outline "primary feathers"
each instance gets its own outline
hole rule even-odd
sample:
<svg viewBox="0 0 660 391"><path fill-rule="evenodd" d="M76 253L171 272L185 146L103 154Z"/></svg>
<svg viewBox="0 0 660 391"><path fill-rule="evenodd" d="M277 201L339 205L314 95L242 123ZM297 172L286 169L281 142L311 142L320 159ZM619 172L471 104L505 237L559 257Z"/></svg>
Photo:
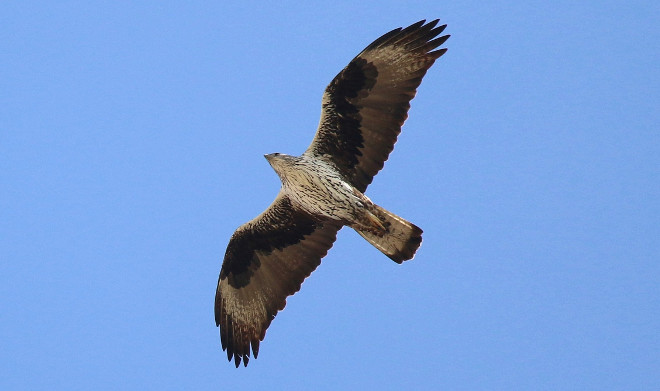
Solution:
<svg viewBox="0 0 660 391"><path fill-rule="evenodd" d="M434 50L448 39L448 35L438 37L447 25L437 26L438 20L427 23L421 21L406 28L395 29L377 39L356 56L328 85L322 99L322 115L317 132L309 148L299 158L278 153L265 156L282 181L282 188L273 203L256 218L238 228L231 238L226 251L218 282L215 301L215 320L220 329L222 346L230 360L247 365L251 352L256 358L268 327L278 311L284 308L287 297L298 291L304 279L314 271L333 244L338 230L347 224L383 253L398 263L412 258L422 242L422 229L373 203L364 193L373 178L383 166L393 148L407 115L409 104L427 71L447 49Z"/></svg>

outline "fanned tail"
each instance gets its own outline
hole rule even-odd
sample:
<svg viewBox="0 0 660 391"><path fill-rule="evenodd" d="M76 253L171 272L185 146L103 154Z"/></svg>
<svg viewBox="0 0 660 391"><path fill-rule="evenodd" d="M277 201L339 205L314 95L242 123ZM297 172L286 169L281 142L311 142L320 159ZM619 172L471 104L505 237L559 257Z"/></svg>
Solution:
<svg viewBox="0 0 660 391"><path fill-rule="evenodd" d="M422 230L415 225L377 205L373 205L372 213L368 213L368 218L371 222L369 229L361 229L354 227L359 234L375 247L395 262L400 263L413 258L422 241Z"/></svg>

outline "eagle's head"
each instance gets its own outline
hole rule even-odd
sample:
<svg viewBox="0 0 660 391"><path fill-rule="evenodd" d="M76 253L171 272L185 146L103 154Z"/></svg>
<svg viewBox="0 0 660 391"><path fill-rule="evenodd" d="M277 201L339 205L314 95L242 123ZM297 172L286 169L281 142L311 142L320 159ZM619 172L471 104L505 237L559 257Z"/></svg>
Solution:
<svg viewBox="0 0 660 391"><path fill-rule="evenodd" d="M263 156L267 159L271 166L276 172L283 182L284 181L288 173L292 171L292 167L296 164L295 163L301 158L281 153L272 153Z"/></svg>

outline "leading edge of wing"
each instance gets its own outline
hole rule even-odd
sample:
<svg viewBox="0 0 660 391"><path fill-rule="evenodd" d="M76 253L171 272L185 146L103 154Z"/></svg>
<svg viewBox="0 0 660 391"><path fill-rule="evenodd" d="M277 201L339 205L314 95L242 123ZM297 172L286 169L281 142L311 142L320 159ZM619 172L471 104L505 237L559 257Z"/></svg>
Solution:
<svg viewBox="0 0 660 391"><path fill-rule="evenodd" d="M259 343L265 336L266 330L278 312L285 307L287 297L297 292L305 278L314 271L333 244L340 226L329 223L319 223L303 213L295 210L287 197L280 193L270 207L256 218L240 227L232 236L227 248L217 286L215 304L215 324L220 327L221 342L229 361L233 358L237 367L242 362L247 365L251 349L255 359L258 355Z"/></svg>
<svg viewBox="0 0 660 391"><path fill-rule="evenodd" d="M439 19L427 23L423 20L408 27L395 29L385 34L370 44L343 69L326 88L322 101L322 112L318 130L306 153L332 161L360 191L364 191L384 164L393 149L407 116L411 101L426 72L440 56L445 53L447 49L434 50L448 39L449 34L436 38L445 29L446 25L437 26Z"/></svg>

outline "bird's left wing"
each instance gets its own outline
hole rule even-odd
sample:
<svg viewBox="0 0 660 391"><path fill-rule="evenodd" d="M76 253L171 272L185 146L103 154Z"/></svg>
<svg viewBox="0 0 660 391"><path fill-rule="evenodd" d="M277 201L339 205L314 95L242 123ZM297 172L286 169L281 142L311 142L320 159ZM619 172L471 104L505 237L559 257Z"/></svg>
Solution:
<svg viewBox="0 0 660 391"><path fill-rule="evenodd" d="M220 329L222 346L231 362L233 356L237 368L242 360L247 366L251 347L255 358L258 354L259 342L264 339L266 330L278 311L286 306L286 298L299 290L304 279L314 271L333 244L340 226L332 223L318 223L307 215L292 208L289 198L281 193L262 214L237 229L231 238L226 251L218 282L215 301L215 320Z"/></svg>
<svg viewBox="0 0 660 391"><path fill-rule="evenodd" d="M316 136L305 153L332 162L357 189L364 192L376 174L383 166L393 148L407 115L411 101L426 72L447 49L436 49L448 39L448 35L437 37L445 29L446 25L437 26L438 19L425 24L424 20L403 29L398 28L382 36L369 45L344 68L326 88L322 102L322 114Z"/></svg>

